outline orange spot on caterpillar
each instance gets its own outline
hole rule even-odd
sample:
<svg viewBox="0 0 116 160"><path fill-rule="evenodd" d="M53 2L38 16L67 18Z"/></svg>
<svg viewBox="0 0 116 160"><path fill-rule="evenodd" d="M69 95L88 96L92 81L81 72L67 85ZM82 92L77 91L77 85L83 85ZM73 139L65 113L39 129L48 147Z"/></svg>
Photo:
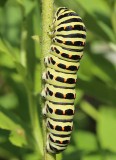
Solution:
<svg viewBox="0 0 116 160"><path fill-rule="evenodd" d="M65 115L65 109L63 112L63 115Z"/></svg>
<svg viewBox="0 0 116 160"><path fill-rule="evenodd" d="M56 111L56 109L54 109L54 114Z"/></svg>
<svg viewBox="0 0 116 160"><path fill-rule="evenodd" d="M60 144L64 143L62 142L64 141L60 141Z"/></svg>
<svg viewBox="0 0 116 160"><path fill-rule="evenodd" d="M62 54L62 52L59 53Z"/></svg>
<svg viewBox="0 0 116 160"><path fill-rule="evenodd" d="M71 56L73 55L69 55L69 58L73 57Z"/></svg>
<svg viewBox="0 0 116 160"><path fill-rule="evenodd" d="M74 25L72 25L72 28L74 28Z"/></svg>
<svg viewBox="0 0 116 160"><path fill-rule="evenodd" d="M85 45L85 42L82 42L83 45Z"/></svg>
<svg viewBox="0 0 116 160"><path fill-rule="evenodd" d="M65 44L65 41L63 41L63 44Z"/></svg>
<svg viewBox="0 0 116 160"><path fill-rule="evenodd" d="M53 126L53 127L55 131L56 126Z"/></svg>
<svg viewBox="0 0 116 160"><path fill-rule="evenodd" d="M64 26L64 31L66 28L66 26Z"/></svg>
<svg viewBox="0 0 116 160"><path fill-rule="evenodd" d="M72 41L72 45L73 44L76 42Z"/></svg>
<svg viewBox="0 0 116 160"><path fill-rule="evenodd" d="M64 127L62 127L62 131L64 131Z"/></svg>
<svg viewBox="0 0 116 160"><path fill-rule="evenodd" d="M66 98L66 94L62 95L65 97L63 98Z"/></svg>
<svg viewBox="0 0 116 160"><path fill-rule="evenodd" d="M66 82L67 81L64 77L64 82Z"/></svg>
<svg viewBox="0 0 116 160"><path fill-rule="evenodd" d="M70 66L66 66L66 70L68 67Z"/></svg>

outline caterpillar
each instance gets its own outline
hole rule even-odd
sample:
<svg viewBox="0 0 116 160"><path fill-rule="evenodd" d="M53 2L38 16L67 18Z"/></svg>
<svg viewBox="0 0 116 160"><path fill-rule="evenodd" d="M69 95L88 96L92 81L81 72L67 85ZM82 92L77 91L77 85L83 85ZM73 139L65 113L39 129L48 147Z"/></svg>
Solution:
<svg viewBox="0 0 116 160"><path fill-rule="evenodd" d="M85 44L86 36L86 29L84 24L81 18L78 14L71 10L65 7L61 7L57 9L57 10L52 24L50 28L51 30L49 34L51 38L52 43L50 48L50 52L48 56L44 58L44 62L46 66L46 70L43 74L42 77L46 84L41 94L45 99L45 105L43 109L43 113L46 117L46 124L48 132L47 138L47 142L46 147L48 152L56 154L61 152L66 149L70 141L71 135L73 128L73 119L75 110L74 107L74 103L76 96L75 88L77 77L77 72L80 65L80 61L82 57Z"/></svg>

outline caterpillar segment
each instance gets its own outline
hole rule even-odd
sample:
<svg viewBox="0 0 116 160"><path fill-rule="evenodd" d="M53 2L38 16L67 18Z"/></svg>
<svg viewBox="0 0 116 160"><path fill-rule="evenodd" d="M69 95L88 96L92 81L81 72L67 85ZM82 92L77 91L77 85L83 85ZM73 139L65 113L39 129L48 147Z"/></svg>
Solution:
<svg viewBox="0 0 116 160"><path fill-rule="evenodd" d="M82 22L82 20L80 16L78 15L76 14L78 13L73 12L75 11L69 10L64 12L62 13L64 14L59 14L53 24L54 24L54 27L56 27L63 23L66 23L67 21L71 23L76 22Z"/></svg>
<svg viewBox="0 0 116 160"><path fill-rule="evenodd" d="M59 135L54 135L56 134L49 133L48 136L49 141L51 141L51 142L56 144L57 145L61 146L65 146L69 144L70 142L70 136L66 136L65 138L65 136L63 137Z"/></svg>
<svg viewBox="0 0 116 160"><path fill-rule="evenodd" d="M73 120L74 115L75 111L74 104L66 104L60 103L56 104L52 102L48 101L47 102L46 100L44 109L43 114L47 116L46 117L54 119L59 120L59 116L60 118L60 120L65 120L70 121L68 120Z"/></svg>
<svg viewBox="0 0 116 160"><path fill-rule="evenodd" d="M56 45L66 48L73 49L83 49L83 48L85 45L85 40L82 38L64 38L60 36L58 37L57 35L56 37L52 39L52 42Z"/></svg>
<svg viewBox="0 0 116 160"><path fill-rule="evenodd" d="M48 84L45 84L45 88L43 90L41 94L46 100L53 102L60 103L60 102L65 103L70 103L68 104L74 103L75 97L76 99L76 94L75 89L60 88L59 87Z"/></svg>
<svg viewBox="0 0 116 160"><path fill-rule="evenodd" d="M47 146L47 150L50 152L54 153L55 152L59 153L60 152L67 148L67 147L70 142L70 135L66 137L62 137L62 135L60 138L60 135L55 135L51 133L49 134L48 135Z"/></svg>
<svg viewBox="0 0 116 160"><path fill-rule="evenodd" d="M76 74L72 74L66 73L68 74L61 72L59 72L53 69L49 68L48 67L44 73L43 73L42 77L46 82L47 83L52 84L52 85L61 87L64 86L66 88L74 88L76 84L77 76Z"/></svg>
<svg viewBox="0 0 116 160"><path fill-rule="evenodd" d="M68 121L56 120L51 118L47 118L46 124L47 126L48 131L53 134L62 135L66 135L71 134L71 133L73 129L73 121L71 120L72 121Z"/></svg>
<svg viewBox="0 0 116 160"><path fill-rule="evenodd" d="M44 58L44 62L46 66L46 71L44 72L42 77L46 84L41 94L45 99L45 105L43 109L43 114L46 118L46 125L48 132L47 137L46 148L48 152L56 154L61 152L65 150L70 142L71 135L73 127L73 119L75 110L74 106L74 102L76 97L75 88L77 77L77 72L80 65L80 61L82 57L86 39L86 29L84 24L80 16L75 12L65 7L61 7L57 9L54 17L52 25L50 26L50 30L49 35L51 38L52 43L50 49L50 54Z"/></svg>
<svg viewBox="0 0 116 160"><path fill-rule="evenodd" d="M60 146L56 145L53 143L51 143L48 139L47 142L47 151L51 153L57 153L57 154L63 151L68 147L66 146Z"/></svg>
<svg viewBox="0 0 116 160"><path fill-rule="evenodd" d="M66 73L76 73L79 68L80 64L79 62L72 62L74 63L60 59L57 57L49 54L48 56L44 58L45 65L50 68L55 69L53 70L60 71Z"/></svg>
<svg viewBox="0 0 116 160"><path fill-rule="evenodd" d="M64 37L66 37L66 36L67 35L67 36L68 37L72 35L73 38L75 34L75 37L78 33L78 35L81 34L85 39L86 35L86 29L82 22L77 22L79 23L75 22L73 24L69 23L63 23L55 28L55 30L51 30L51 34L54 38L54 36L62 35ZM67 33L66 35L66 30L68 33L68 35Z"/></svg>
<svg viewBox="0 0 116 160"><path fill-rule="evenodd" d="M80 61L83 55L83 49L76 49L72 50L68 48L69 49L65 48L61 47L62 46L55 45L51 45L50 52L51 54L57 57L66 61L75 62L76 62Z"/></svg>

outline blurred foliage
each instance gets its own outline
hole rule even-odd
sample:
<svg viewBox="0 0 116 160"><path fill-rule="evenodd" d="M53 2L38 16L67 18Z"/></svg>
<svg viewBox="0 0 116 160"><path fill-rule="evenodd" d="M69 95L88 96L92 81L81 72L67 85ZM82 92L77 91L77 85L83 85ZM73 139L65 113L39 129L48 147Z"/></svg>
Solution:
<svg viewBox="0 0 116 160"><path fill-rule="evenodd" d="M78 73L77 88L77 98L75 103L76 111L74 121L74 129L72 136L71 143L65 152L62 154L57 155L57 160L71 160L69 159L78 160L116 160L116 0L73 0L75 1L68 0L59 0L55 2L55 9L59 6L66 6L76 11L82 17L87 29L87 41L86 46L82 60L80 69ZM1 160L41 160L40 150L37 152L34 142L34 138L32 134L31 122L29 105L34 103L38 107L39 119L41 123L41 108L39 102L41 76L40 74L41 68L40 64L41 48L39 43L33 40L32 35L39 35L39 39L41 40L41 5L40 1L34 0L0 0L0 154ZM40 129L37 134L39 135ZM40 140L40 146L41 144L41 138Z"/></svg>

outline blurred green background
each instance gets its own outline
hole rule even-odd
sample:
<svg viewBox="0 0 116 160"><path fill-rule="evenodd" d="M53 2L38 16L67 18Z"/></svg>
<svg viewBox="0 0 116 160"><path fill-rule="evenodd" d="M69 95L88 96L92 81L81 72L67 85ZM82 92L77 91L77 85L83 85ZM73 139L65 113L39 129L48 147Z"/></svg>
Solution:
<svg viewBox="0 0 116 160"><path fill-rule="evenodd" d="M77 88L76 111L74 122L74 129L72 135L71 143L63 154L57 155L57 160L116 160L116 0L55 0L55 9L59 6L65 6L70 8L77 12L82 17L87 29L87 41L83 57L81 61L81 66L78 72ZM35 150L33 146L34 141L33 139L31 126L29 105L34 103L38 110L40 122L42 118L41 113L41 108L39 104L40 90L41 85L40 82L41 77L40 72L41 68L40 64L41 48L41 40L40 43L33 40L33 35L39 35L39 39L41 39L41 3L39 0L0 0L0 160L42 160L41 154Z"/></svg>

